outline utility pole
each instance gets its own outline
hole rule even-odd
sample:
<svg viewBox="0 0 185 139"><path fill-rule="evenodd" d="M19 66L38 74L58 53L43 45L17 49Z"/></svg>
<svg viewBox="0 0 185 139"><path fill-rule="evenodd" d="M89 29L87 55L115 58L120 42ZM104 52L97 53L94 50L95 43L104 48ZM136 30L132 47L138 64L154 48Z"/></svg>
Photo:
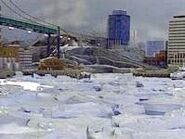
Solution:
<svg viewBox="0 0 185 139"><path fill-rule="evenodd" d="M57 41L57 56L59 60L60 58L60 26L58 26L58 30Z"/></svg>

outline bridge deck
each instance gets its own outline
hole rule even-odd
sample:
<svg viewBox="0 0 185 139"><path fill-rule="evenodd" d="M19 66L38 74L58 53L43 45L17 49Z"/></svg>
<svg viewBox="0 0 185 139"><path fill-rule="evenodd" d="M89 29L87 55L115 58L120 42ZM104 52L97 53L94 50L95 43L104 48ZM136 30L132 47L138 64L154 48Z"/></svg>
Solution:
<svg viewBox="0 0 185 139"><path fill-rule="evenodd" d="M24 30L28 30L39 33L48 34L57 34L57 27L52 26L52 27L47 26L35 23L24 21L19 20L15 19L12 19L5 17L0 16L0 25L6 26L13 27Z"/></svg>

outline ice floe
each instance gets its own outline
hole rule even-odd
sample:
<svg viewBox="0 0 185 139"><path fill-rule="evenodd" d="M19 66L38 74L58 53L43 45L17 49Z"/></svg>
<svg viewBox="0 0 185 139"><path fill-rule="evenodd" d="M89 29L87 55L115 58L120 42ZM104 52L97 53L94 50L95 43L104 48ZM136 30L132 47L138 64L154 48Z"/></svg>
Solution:
<svg viewBox="0 0 185 139"><path fill-rule="evenodd" d="M13 138L16 139L33 139L37 138L42 139L109 139L181 139L185 138L185 98L184 91L185 81L175 81L170 79L156 78L151 78L135 77L130 74L93 74L90 79L77 80L66 76L59 76L55 78L49 75L42 77L35 75L34 77L28 76L23 76L19 74L12 79L8 79L0 80L0 138L7 139Z"/></svg>

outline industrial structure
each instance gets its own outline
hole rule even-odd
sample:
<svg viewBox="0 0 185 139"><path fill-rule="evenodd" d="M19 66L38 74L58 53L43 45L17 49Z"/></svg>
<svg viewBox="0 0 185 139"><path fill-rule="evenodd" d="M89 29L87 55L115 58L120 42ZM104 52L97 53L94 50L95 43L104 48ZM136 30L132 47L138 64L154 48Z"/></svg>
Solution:
<svg viewBox="0 0 185 139"><path fill-rule="evenodd" d="M129 44L130 36L130 16L126 14L128 13L126 11L118 10L114 10L112 14L110 16L109 14L108 23L108 46L127 46Z"/></svg>
<svg viewBox="0 0 185 139"><path fill-rule="evenodd" d="M174 16L172 20L170 21L169 22L169 32L168 49L168 64L171 65L183 65L185 62L185 15L181 16Z"/></svg>

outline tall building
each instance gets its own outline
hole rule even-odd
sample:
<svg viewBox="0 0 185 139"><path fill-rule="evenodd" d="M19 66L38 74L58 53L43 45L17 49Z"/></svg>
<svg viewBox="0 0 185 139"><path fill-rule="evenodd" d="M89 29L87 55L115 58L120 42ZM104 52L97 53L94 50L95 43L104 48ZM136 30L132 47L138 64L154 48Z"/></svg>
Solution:
<svg viewBox="0 0 185 139"><path fill-rule="evenodd" d="M146 57L153 57L158 53L163 50L166 50L167 42L165 41L147 41L146 47L145 50L146 53L145 54Z"/></svg>
<svg viewBox="0 0 185 139"><path fill-rule="evenodd" d="M169 33L168 50L168 64L171 65L183 65L181 64L185 63L185 15L181 16L174 16L172 20L170 21L169 22Z"/></svg>
<svg viewBox="0 0 185 139"><path fill-rule="evenodd" d="M110 46L114 45L115 46L127 46L129 44L130 36L130 16L126 14L128 13L125 11L119 10L115 10L110 16L109 14L108 25L108 45Z"/></svg>

